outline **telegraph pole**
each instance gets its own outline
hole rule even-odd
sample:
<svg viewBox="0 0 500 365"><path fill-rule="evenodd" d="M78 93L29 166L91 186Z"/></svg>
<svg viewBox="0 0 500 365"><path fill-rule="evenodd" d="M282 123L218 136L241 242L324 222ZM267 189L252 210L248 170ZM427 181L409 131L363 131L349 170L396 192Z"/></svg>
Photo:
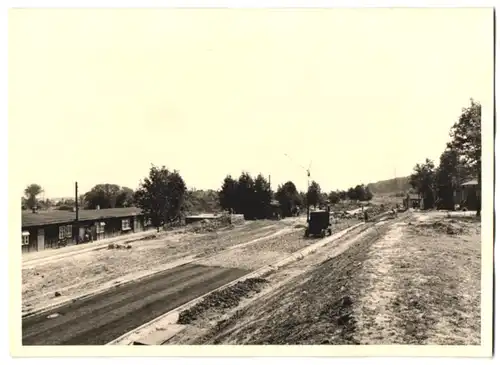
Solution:
<svg viewBox="0 0 500 365"><path fill-rule="evenodd" d="M309 183L310 173L310 169L307 169L307 184L306 195L307 215L307 220L306 220L309 224L310 210L310 206L308 198Z"/></svg>
<svg viewBox="0 0 500 365"><path fill-rule="evenodd" d="M80 243L79 242L79 211L78 192L78 184L79 183L75 182L75 220L77 231L76 240L76 244Z"/></svg>

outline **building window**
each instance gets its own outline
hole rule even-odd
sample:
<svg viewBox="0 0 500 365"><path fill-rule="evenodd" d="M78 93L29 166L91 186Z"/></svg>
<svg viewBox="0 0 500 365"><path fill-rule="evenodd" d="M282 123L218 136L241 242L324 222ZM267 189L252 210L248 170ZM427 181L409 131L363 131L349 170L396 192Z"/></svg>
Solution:
<svg viewBox="0 0 500 365"><path fill-rule="evenodd" d="M26 231L25 231L23 232L22 233L22 244L23 246L28 245L29 245L29 237L30 233Z"/></svg>
<svg viewBox="0 0 500 365"><path fill-rule="evenodd" d="M130 219L122 219L122 230L129 230L131 229L130 224Z"/></svg>
<svg viewBox="0 0 500 365"><path fill-rule="evenodd" d="M70 238L72 237L72 225L67 225L63 226L59 226L59 239Z"/></svg>
<svg viewBox="0 0 500 365"><path fill-rule="evenodd" d="M105 232L105 222L97 222L96 225L96 233L100 234Z"/></svg>
<svg viewBox="0 0 500 365"><path fill-rule="evenodd" d="M66 226L59 226L59 239L63 239L65 237L66 231Z"/></svg>
<svg viewBox="0 0 500 365"><path fill-rule="evenodd" d="M72 236L72 225L67 225L66 228L66 238L71 238Z"/></svg>

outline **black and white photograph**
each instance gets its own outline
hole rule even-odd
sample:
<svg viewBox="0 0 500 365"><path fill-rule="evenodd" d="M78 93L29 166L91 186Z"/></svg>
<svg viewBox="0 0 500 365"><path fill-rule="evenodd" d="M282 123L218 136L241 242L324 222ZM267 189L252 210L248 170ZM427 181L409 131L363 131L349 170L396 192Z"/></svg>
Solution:
<svg viewBox="0 0 500 365"><path fill-rule="evenodd" d="M192 356L202 350L218 355L229 346L241 345L233 356L268 354L282 346L290 347L289 356L309 354L295 345L308 345L311 356L355 356L405 354L491 357L493 352L494 8L60 8L9 8L8 25L9 263L12 307L11 356L53 356L102 356L107 353L141 356L154 348L155 354Z"/></svg>

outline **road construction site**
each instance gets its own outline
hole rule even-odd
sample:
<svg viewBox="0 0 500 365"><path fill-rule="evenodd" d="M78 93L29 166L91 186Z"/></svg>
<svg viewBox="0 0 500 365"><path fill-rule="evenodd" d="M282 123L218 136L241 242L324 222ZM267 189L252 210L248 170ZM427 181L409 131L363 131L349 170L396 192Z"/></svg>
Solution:
<svg viewBox="0 0 500 365"><path fill-rule="evenodd" d="M155 332L141 337L144 341L162 341L161 336L154 337L154 333L165 332L163 344L282 344L301 345L324 344L378 344L479 345L481 341L481 307L480 300L481 254L480 221L474 216L459 215L450 217L443 213L406 212L393 219L361 225L342 237L281 269L215 293L201 302L180 312L172 324L158 322Z"/></svg>
<svg viewBox="0 0 500 365"><path fill-rule="evenodd" d="M206 232L181 229L170 232L152 233L135 241L101 247L66 256L26 261L23 265L23 314L22 335L24 345L57 345L150 344L200 344L204 343L251 344L294 344L387 342L400 338L401 324L420 318L419 306L414 306L409 302L415 290L421 290L416 297L432 302L433 298L423 283L430 282L428 270L439 270L431 264L438 259L431 243L422 246L416 237L408 234L413 229L431 232L428 240L442 240L441 233L453 245L467 233L470 272L463 272L451 281L455 286L446 295L457 298L448 317L438 308L432 308L427 323L450 329L453 313L465 313L465 305L474 306L479 297L475 290L480 244L472 233L476 227L476 222L455 217L455 223L440 223L447 227L454 224L456 235L437 230L430 222L439 222L449 218L406 212L393 219L383 216L365 225L357 216L339 218L333 226L333 237L304 239L305 217L288 218L280 221L254 221ZM414 331L406 330L406 340L415 343L431 341L446 343L456 338L436 334L429 336L429 329L416 326ZM404 237L415 241L412 250L423 250L430 261L425 267L402 251L401 232L405 232ZM469 333L457 333L464 343L476 343L478 336L478 318L475 312L466 317ZM448 260L446 270L456 270L455 262ZM464 280L470 280L466 290L462 293ZM390 275L396 269L402 272L398 276ZM440 277L441 272L431 272L435 276ZM375 339L382 334L384 339Z"/></svg>
<svg viewBox="0 0 500 365"><path fill-rule="evenodd" d="M45 258L41 261L28 260L23 266L23 344L103 344L172 308L220 286L257 268L271 263L309 245L314 239L303 239L304 218L291 218L278 221L252 221L239 226L227 227L210 232L195 232L189 228L144 237L138 241L101 247L90 251L82 247L82 252L63 257L55 256L53 260ZM335 230L341 230L359 222L356 218L341 220Z"/></svg>

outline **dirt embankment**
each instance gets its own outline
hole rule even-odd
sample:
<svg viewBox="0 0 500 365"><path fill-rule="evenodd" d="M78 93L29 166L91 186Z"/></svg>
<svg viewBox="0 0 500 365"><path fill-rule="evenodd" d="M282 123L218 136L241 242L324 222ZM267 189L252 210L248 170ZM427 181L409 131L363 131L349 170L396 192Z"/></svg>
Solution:
<svg viewBox="0 0 500 365"><path fill-rule="evenodd" d="M480 222L467 218L448 218L418 213L409 219L399 218L365 230L343 253L318 265L312 264L300 273L284 284L271 291L266 289L277 284L272 282L272 275L259 285L260 294L248 290L240 302L233 300L229 310L218 304L211 307L212 315L201 315L201 308L189 323L203 329L189 332L172 343L211 344L423 344L471 345L480 343Z"/></svg>
<svg viewBox="0 0 500 365"><path fill-rule="evenodd" d="M178 321L179 324L189 324L199 318L202 313L205 317L209 311L223 310L233 308L239 304L242 298L248 297L255 293L259 292L261 287L268 283L264 278L250 278L237 283L220 291L213 292L193 307L186 310L180 313Z"/></svg>

